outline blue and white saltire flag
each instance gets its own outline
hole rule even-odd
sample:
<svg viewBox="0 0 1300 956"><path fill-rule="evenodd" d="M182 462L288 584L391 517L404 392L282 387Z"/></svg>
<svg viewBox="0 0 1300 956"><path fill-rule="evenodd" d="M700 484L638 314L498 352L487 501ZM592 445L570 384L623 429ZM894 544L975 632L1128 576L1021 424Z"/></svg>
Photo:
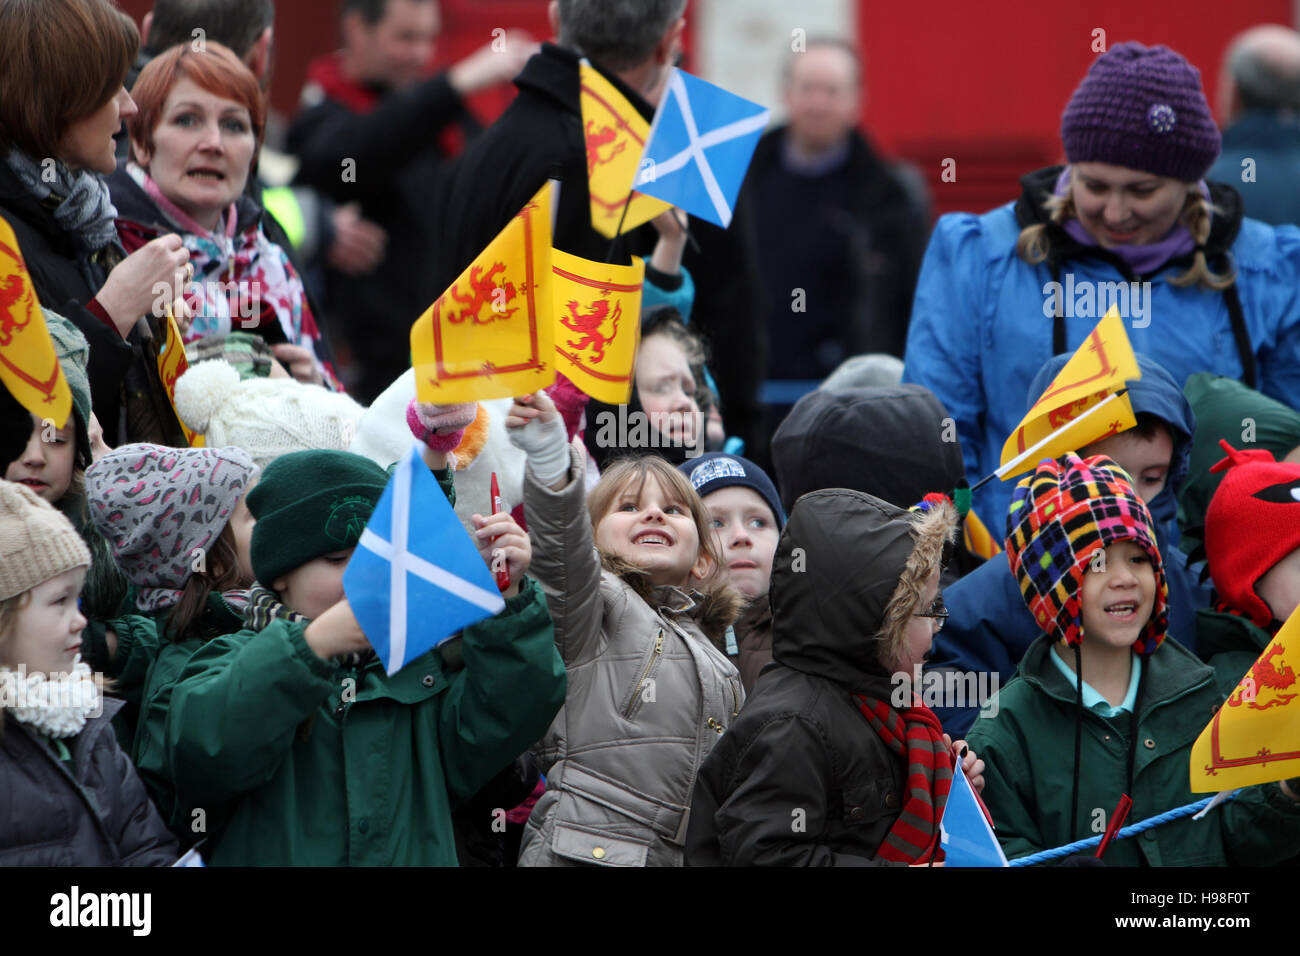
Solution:
<svg viewBox="0 0 1300 956"><path fill-rule="evenodd" d="M389 676L471 624L497 613L505 607L487 566L416 447L399 462L366 527L343 575L344 591L362 630L379 656Z"/></svg>
<svg viewBox="0 0 1300 956"><path fill-rule="evenodd" d="M964 772L959 765L955 767L952 783L941 821L941 845L945 852L945 867L1008 867L1009 863L978 802Z"/></svg>
<svg viewBox="0 0 1300 956"><path fill-rule="evenodd" d="M667 201L691 214L725 228L729 226L735 202L755 148L770 117L770 110L674 67L652 123L633 186L637 191Z"/></svg>

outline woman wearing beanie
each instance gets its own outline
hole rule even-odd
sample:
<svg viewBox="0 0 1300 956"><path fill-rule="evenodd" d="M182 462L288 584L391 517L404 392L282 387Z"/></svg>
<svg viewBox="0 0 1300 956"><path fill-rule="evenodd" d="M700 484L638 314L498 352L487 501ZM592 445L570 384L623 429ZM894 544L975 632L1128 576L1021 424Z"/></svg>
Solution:
<svg viewBox="0 0 1300 956"><path fill-rule="evenodd" d="M158 808L172 825L172 798L164 770L161 743L170 686L191 654L209 640L241 627L253 579L249 551L252 521L243 497L256 479L256 468L239 448L168 448L144 443L117 447L86 470L86 486L94 524L110 546L114 560L136 592L134 613L116 617L102 630L103 644L88 643L88 658L117 681L117 692L127 703L115 724Z"/></svg>
<svg viewBox="0 0 1300 956"><path fill-rule="evenodd" d="M92 556L68 520L28 488L0 480L0 808L0 866L168 866L177 859L177 845L150 802L132 764L115 739L109 721L122 704L102 697L100 686L79 653L86 620L76 604Z"/></svg>
<svg viewBox="0 0 1300 956"><path fill-rule="evenodd" d="M511 578L504 609L389 676L361 632L342 589L344 569L388 482L384 470L360 455L330 450L290 453L269 464L248 500L255 517L251 558L257 578L243 630L211 642L192 656L172 693L166 732L168 757L181 807L207 809L210 862L215 865L336 866L457 865L457 851L450 808L465 802L543 733L564 699L566 680L544 596L526 572L532 555L527 537L506 513L481 521L480 553L490 565L494 550L503 549ZM454 446L457 411L445 407L418 421ZM428 449L424 457L449 499L454 494L444 450Z"/></svg>
<svg viewBox="0 0 1300 956"><path fill-rule="evenodd" d="M1122 469L1103 455L1084 460L1071 453L1056 461L1046 460L1016 486L1007 521L1006 553L1026 603L1043 633L1027 650L1016 677L1000 691L997 716L978 718L967 739L987 759L985 800L1008 858L1015 858L1100 833L1123 793L1131 797L1130 823L1194 802L1187 771L1192 745L1223 700L1213 672L1176 641L1166 641L1168 591L1150 514ZM1105 864L1162 866L1265 865L1283 861L1300 853L1300 779L1246 788L1198 822L1187 816L1109 846Z"/></svg>
<svg viewBox="0 0 1300 956"><path fill-rule="evenodd" d="M919 278L906 350L904 380L930 387L955 419L971 483L995 470L1003 444L1022 416L1021 398L1038 368L1051 356L1075 350L1117 297L1132 346L1167 368L1180 388L1192 373L1210 371L1238 379L1293 407L1300 407L1300 302L1290 291L1300 282L1300 230L1243 219L1240 197L1232 187L1202 179L1220 152L1220 139L1201 88L1199 73L1178 52L1123 42L1096 59L1065 109L1060 130L1067 164L1024 175L1021 199L984 214L946 214L936 225ZM986 516L1004 513L1011 489L993 481L976 492L975 509Z"/></svg>

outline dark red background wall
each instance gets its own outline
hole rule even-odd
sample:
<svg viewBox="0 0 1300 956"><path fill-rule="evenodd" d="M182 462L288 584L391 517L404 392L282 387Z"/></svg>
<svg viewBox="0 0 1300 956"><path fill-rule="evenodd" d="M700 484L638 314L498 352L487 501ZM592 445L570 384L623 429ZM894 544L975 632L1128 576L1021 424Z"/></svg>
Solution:
<svg viewBox="0 0 1300 956"><path fill-rule="evenodd" d="M1201 70L1209 100L1214 103L1220 58L1227 41L1241 29L1259 22L1292 23L1291 0L1253 0L1236 6L1219 0L1099 0L1088 4L1035 0L936 0L900 3L895 0L858 0L858 40L866 56L866 124L879 145L919 162L933 184L938 210L985 207L1014 191L1015 176L1037 163L1055 161L1059 148L1057 132L1061 110L1093 57L1093 29L1103 28L1108 45L1130 39L1173 46ZM337 0L278 0L276 26L278 66L271 93L275 108L292 113L309 59L337 46ZM546 0L443 0L444 31L437 57L447 63L489 41L494 27L520 27L546 39ZM474 103L486 119L504 107L510 94L504 90ZM153 0L119 0L138 21ZM957 182L940 181L941 161L956 159ZM690 12L711 0L691 0Z"/></svg>

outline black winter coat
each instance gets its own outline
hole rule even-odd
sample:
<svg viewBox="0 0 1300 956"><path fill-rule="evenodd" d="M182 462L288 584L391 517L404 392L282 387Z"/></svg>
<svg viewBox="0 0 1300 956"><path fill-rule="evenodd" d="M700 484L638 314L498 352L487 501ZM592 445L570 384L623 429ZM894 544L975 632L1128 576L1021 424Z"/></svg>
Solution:
<svg viewBox="0 0 1300 956"><path fill-rule="evenodd" d="M14 719L7 719L0 735L0 866L170 866L179 857L178 845L149 799L132 763L118 744L111 725L112 716L123 706L121 701L105 697L101 716L89 718L79 735L64 741L73 756L70 762L61 761L47 742Z"/></svg>
<svg viewBox="0 0 1300 956"><path fill-rule="evenodd" d="M83 332L90 346L88 369L92 406L110 446L143 441L181 447L188 444L172 409L152 356L154 341L146 338L138 324L125 339L84 306L93 299L113 266L124 256L115 242L88 261L46 208L30 194L5 163L0 163L0 214L13 228L40 304L72 321ZM154 335L163 331L152 317L148 323Z"/></svg>

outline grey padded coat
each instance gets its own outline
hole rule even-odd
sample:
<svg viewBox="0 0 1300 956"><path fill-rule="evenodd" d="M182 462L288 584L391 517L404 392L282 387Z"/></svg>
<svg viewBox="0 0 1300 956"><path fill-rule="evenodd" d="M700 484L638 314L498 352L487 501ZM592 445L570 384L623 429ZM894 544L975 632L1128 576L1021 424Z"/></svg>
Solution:
<svg viewBox="0 0 1300 956"><path fill-rule="evenodd" d="M708 638L708 631L724 629L736 607L720 608L697 593L668 586L652 589L649 603L626 581L601 566L585 502L582 460L573 449L569 483L557 493L538 483L529 467L524 484L524 506L533 549L531 571L545 591L555 627L555 638L569 675L566 703L535 750L547 780L547 790L535 806L522 837L519 865L681 866L687 829L689 800L702 762L739 711L745 697L736 669Z"/></svg>

